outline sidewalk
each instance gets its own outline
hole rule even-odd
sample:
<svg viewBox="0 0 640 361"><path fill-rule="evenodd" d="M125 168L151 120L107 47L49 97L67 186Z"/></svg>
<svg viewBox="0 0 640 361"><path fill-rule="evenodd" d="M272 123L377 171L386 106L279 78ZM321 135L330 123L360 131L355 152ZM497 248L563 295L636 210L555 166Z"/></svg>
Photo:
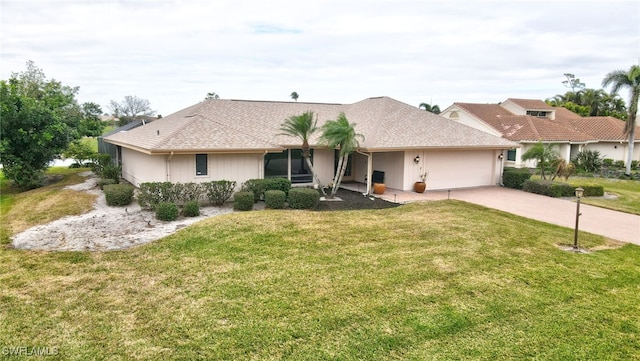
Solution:
<svg viewBox="0 0 640 361"><path fill-rule="evenodd" d="M389 201L399 203L406 203L420 201L444 200L450 198L464 201L500 210L525 217L570 228L575 228L576 204L574 200L561 199L549 197L503 187L479 187L464 189L454 189L450 191L428 191L422 194L391 189L387 189L384 194L376 196ZM580 208L581 216L579 222L579 230L601 235L616 240L640 245L640 216L630 214L587 205L581 203Z"/></svg>

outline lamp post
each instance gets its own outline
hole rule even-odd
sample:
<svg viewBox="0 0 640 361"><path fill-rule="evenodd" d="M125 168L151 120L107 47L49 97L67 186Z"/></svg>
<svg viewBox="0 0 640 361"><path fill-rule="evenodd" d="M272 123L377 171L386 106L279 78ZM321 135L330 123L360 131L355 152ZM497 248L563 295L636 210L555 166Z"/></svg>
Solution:
<svg viewBox="0 0 640 361"><path fill-rule="evenodd" d="M580 209L580 202L581 198L583 195L584 189L579 187L575 189L575 194L577 198L576 214L575 227L574 238L574 242L573 247L574 251L578 251L579 250L578 245L578 238L579 218L580 214L581 216Z"/></svg>

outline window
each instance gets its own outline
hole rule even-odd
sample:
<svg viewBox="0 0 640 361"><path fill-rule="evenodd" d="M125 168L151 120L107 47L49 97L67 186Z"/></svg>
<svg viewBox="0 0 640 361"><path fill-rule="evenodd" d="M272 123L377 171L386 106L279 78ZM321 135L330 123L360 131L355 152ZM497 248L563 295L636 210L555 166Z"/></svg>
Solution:
<svg viewBox="0 0 640 361"><path fill-rule="evenodd" d="M206 154L196 154L195 156L196 168L196 176L203 176L208 174L208 155Z"/></svg>
<svg viewBox="0 0 640 361"><path fill-rule="evenodd" d="M545 118L547 117L547 111L528 111L530 110L526 111L526 114L532 116L540 117Z"/></svg>
<svg viewBox="0 0 640 361"><path fill-rule="evenodd" d="M507 160L510 161L515 161L516 159L516 150L514 149L507 151Z"/></svg>
<svg viewBox="0 0 640 361"><path fill-rule="evenodd" d="M313 180L310 170L309 170L303 157L301 149L293 149L289 150L286 150L280 153L267 153L264 160L264 172L265 178L280 177L290 179L292 183L311 183ZM311 161L313 159L313 150L310 150Z"/></svg>

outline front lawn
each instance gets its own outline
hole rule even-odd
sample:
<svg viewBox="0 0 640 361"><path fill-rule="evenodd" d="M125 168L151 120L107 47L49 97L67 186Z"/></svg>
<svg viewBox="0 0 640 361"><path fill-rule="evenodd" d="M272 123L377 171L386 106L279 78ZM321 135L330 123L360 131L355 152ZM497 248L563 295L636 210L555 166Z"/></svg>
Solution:
<svg viewBox="0 0 640 361"><path fill-rule="evenodd" d="M632 180L626 180L607 178L598 178L572 177L566 182L574 186L587 185L600 185L604 187L605 192L615 196L614 198L602 197L588 197L582 199L583 203L628 213L640 215L640 181Z"/></svg>
<svg viewBox="0 0 640 361"><path fill-rule="evenodd" d="M55 253L23 251L2 247L0 257L0 347L56 347L57 358L75 360L100 359L200 359L383 360L398 359L431 360L473 359L484 360L627 360L640 358L640 304L638 300L640 269L640 247L629 245L618 247L599 236L581 233L581 245L599 250L589 254L568 253L557 246L572 244L572 230L457 201L438 201L379 210L326 212L274 210L234 213L205 220L152 244L124 251L101 253ZM11 359L32 359L26 356Z"/></svg>

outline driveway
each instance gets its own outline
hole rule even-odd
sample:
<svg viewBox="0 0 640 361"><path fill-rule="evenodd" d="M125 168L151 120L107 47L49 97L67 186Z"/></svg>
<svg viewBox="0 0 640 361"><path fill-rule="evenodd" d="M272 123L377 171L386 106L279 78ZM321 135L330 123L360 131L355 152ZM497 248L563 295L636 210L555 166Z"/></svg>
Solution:
<svg viewBox="0 0 640 361"><path fill-rule="evenodd" d="M570 228L575 228L576 205L575 200L559 199L502 187L480 187L464 189L454 189L450 191L428 191L423 194L389 189L380 197L387 200L400 203L431 200L437 200L450 198L477 204L533 219ZM616 240L640 245L640 216L609 210L602 208L581 204L580 208L581 216L579 222L579 230L601 235Z"/></svg>

